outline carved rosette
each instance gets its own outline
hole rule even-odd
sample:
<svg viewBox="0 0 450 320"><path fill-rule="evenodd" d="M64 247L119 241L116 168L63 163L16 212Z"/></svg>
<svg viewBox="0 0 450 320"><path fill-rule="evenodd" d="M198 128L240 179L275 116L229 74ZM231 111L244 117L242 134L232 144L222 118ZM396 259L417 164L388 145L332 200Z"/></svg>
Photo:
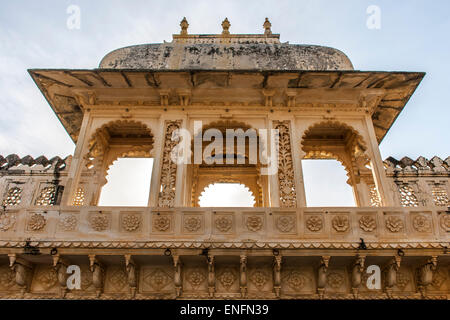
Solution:
<svg viewBox="0 0 450 320"><path fill-rule="evenodd" d="M157 268L146 277L144 281L148 284L155 290L160 290L164 288L168 285L171 280L171 277L163 270L159 268Z"/></svg>
<svg viewBox="0 0 450 320"><path fill-rule="evenodd" d="M228 232L232 227L232 218L228 216L222 216L215 219L215 225L218 230L222 232Z"/></svg>
<svg viewBox="0 0 450 320"><path fill-rule="evenodd" d="M155 216L153 220L153 225L155 229L159 231L164 232L170 229L170 227L171 221L169 217L165 216Z"/></svg>
<svg viewBox="0 0 450 320"><path fill-rule="evenodd" d="M191 217L187 217L185 220L184 226L186 230L190 232L194 232L198 231L201 227L201 221L200 217L192 216Z"/></svg>
<svg viewBox="0 0 450 320"><path fill-rule="evenodd" d="M122 225L125 231L132 232L138 230L141 224L141 219L140 215L132 214L122 215Z"/></svg>
<svg viewBox="0 0 450 320"><path fill-rule="evenodd" d="M47 268L40 270L36 276L37 281L45 290L49 290L50 289L57 284L58 278L57 274L54 269L50 268Z"/></svg>
<svg viewBox="0 0 450 320"><path fill-rule="evenodd" d="M334 229L338 232L346 232L349 228L349 220L347 216L343 215L341 215L333 217L332 221L332 225Z"/></svg>
<svg viewBox="0 0 450 320"><path fill-rule="evenodd" d="M161 207L173 207L175 200L176 174L177 169L177 165L172 159L172 153L175 147L178 143L178 139L172 139L176 130L180 129L181 124L181 120L174 121L166 121L166 129L164 139L164 147L162 155L161 180L160 181L161 187L161 191L159 195L158 204Z"/></svg>
<svg viewBox="0 0 450 320"><path fill-rule="evenodd" d="M377 227L375 218L369 215L365 215L359 218L359 225L362 230L367 232L371 232L375 230L376 228Z"/></svg>
<svg viewBox="0 0 450 320"><path fill-rule="evenodd" d="M440 221L440 225L443 230L447 232L450 232L450 215L443 213L445 214L441 214Z"/></svg>
<svg viewBox="0 0 450 320"><path fill-rule="evenodd" d="M90 224L93 230L98 231L104 231L108 228L109 224L109 221L107 215L99 213L99 214L92 215L90 219Z"/></svg>
<svg viewBox="0 0 450 320"><path fill-rule="evenodd" d="M291 271L289 275L287 281L288 284L290 288L291 288L295 291L300 291L304 286L306 282L306 279L304 275L298 271Z"/></svg>
<svg viewBox="0 0 450 320"><path fill-rule="evenodd" d="M12 213L4 212L6 213L0 214L0 230L2 231L6 231L10 229L15 225L16 221L16 215Z"/></svg>
<svg viewBox="0 0 450 320"><path fill-rule="evenodd" d="M262 289L265 285L268 282L269 278L266 272L262 270L256 270L251 274L250 279L250 280L258 289Z"/></svg>
<svg viewBox="0 0 450 320"><path fill-rule="evenodd" d="M309 230L313 232L317 232L321 230L323 227L323 221L321 217L319 216L310 216L306 221L306 226L308 229Z"/></svg>
<svg viewBox="0 0 450 320"><path fill-rule="evenodd" d="M67 215L61 218L58 224L61 229L65 231L74 231L76 227L77 223L77 219L74 215L70 214L72 215Z"/></svg>
<svg viewBox="0 0 450 320"><path fill-rule="evenodd" d="M393 233L397 233L403 230L404 228L404 224L401 218L393 216L389 216L386 220L385 224L387 229L391 232Z"/></svg>
<svg viewBox="0 0 450 320"><path fill-rule="evenodd" d="M256 216L249 216L246 221L246 225L248 229L249 230L255 232L259 231L261 230L263 225L263 221L262 217L258 216L254 215Z"/></svg>
<svg viewBox="0 0 450 320"><path fill-rule="evenodd" d="M341 273L333 272L329 274L327 278L327 283L330 287L334 289L338 289L343 285L344 281L344 277Z"/></svg>
<svg viewBox="0 0 450 320"><path fill-rule="evenodd" d="M279 191L280 207L296 207L296 203L297 201L294 174L292 150L291 145L289 121L274 121L274 129L279 129L278 161L278 177Z"/></svg>
<svg viewBox="0 0 450 320"><path fill-rule="evenodd" d="M194 289L200 286L206 279L206 277L203 271L199 269L194 269L188 273L187 278L188 281Z"/></svg>
<svg viewBox="0 0 450 320"><path fill-rule="evenodd" d="M276 223L275 223L278 230L283 233L291 232L294 228L295 224L295 218L294 216L290 216L284 215L276 218Z"/></svg>
<svg viewBox="0 0 450 320"><path fill-rule="evenodd" d="M237 277L233 271L233 270L232 270L228 268L224 270L223 271L219 276L218 279L224 288L228 289L234 284L237 279Z"/></svg>
<svg viewBox="0 0 450 320"><path fill-rule="evenodd" d="M431 223L430 219L426 216L422 215L418 215L413 218L413 226L416 231L421 232L431 232Z"/></svg>
<svg viewBox="0 0 450 320"><path fill-rule="evenodd" d="M27 224L28 230L37 231L38 231L42 230L45 226L47 221L46 222L46 218L41 214L36 213L32 214Z"/></svg>

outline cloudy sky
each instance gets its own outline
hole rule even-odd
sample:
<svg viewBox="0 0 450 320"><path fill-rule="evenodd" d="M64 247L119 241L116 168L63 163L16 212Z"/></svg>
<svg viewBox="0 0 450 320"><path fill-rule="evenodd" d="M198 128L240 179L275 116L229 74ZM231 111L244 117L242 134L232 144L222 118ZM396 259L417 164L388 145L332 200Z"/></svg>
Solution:
<svg viewBox="0 0 450 320"><path fill-rule="evenodd" d="M271 19L273 33L280 33L282 42L323 45L338 48L347 54L357 70L406 71L423 71L427 73L422 83L380 146L383 158L408 156L414 159L421 155L430 158L435 155L445 158L450 154L448 92L450 68L450 42L448 36L450 29L450 0L419 1L409 0L389 1L364 0L324 1L315 0L225 1L132 1L105 1L55 0L25 1L2 1L0 10L0 154L18 153L21 157L30 154L36 157L43 154L49 158L56 155L65 156L74 152L73 144L27 72L27 68L95 68L106 53L120 47L136 44L170 41L172 33L179 33L179 22L184 15L189 20L189 33L220 33L220 22L226 17L231 21L231 33L261 33L265 16ZM380 8L381 29L367 28L367 8L373 4ZM80 29L67 28L68 8L72 5L79 6L81 15Z"/></svg>

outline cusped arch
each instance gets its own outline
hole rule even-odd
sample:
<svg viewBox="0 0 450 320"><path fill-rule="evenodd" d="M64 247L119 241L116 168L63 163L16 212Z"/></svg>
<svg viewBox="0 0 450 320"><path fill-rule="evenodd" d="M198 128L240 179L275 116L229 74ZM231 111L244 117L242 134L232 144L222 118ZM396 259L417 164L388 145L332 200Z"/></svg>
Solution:
<svg viewBox="0 0 450 320"><path fill-rule="evenodd" d="M370 160L366 154L367 145L362 136L355 128L345 123L337 121L328 121L320 121L312 125L303 133L301 143L301 148L305 153L304 159L335 159L343 165L347 173L348 178L348 182L352 186L354 178L358 176L358 168L364 169Z"/></svg>
<svg viewBox="0 0 450 320"><path fill-rule="evenodd" d="M257 130L250 125L246 123L241 121L231 120L220 120L216 121L212 120L212 121L203 126L201 130L202 137L207 129L215 129L219 130L222 134L225 139L226 137L226 129L236 129L234 130L242 129L245 135L246 131L250 129L255 130L256 146L256 158L259 159L261 152L263 152L265 147L262 144ZM246 163L248 162L250 157L249 152L250 148L247 142L246 143L245 153L240 152L235 143L235 149L232 153L234 157L241 157L245 158ZM224 140L224 148L222 152L216 155L224 155L224 161L228 153L225 147L226 142ZM203 148L207 144L212 143L209 141L203 141ZM200 130L194 133L194 138L200 134ZM195 141L193 137L192 142L193 147ZM246 137L245 141L249 141ZM217 154L213 153L212 155L214 156Z"/></svg>
<svg viewBox="0 0 450 320"><path fill-rule="evenodd" d="M154 136L150 128L142 122L137 120L113 120L104 124L94 132L88 142L88 150L85 156L86 164L88 168L95 166L95 163L101 163L105 172L114 161L121 157L150 157L154 143Z"/></svg>
<svg viewBox="0 0 450 320"><path fill-rule="evenodd" d="M351 133L355 137L351 146L359 148L363 152L368 148L362 136L356 129L349 125L345 123L338 121L332 121L328 120L324 121L315 123L307 128L303 133L301 142L302 150L305 151L305 140L307 140L309 136L314 135L315 131L321 128L342 129Z"/></svg>
<svg viewBox="0 0 450 320"><path fill-rule="evenodd" d="M196 202L197 206L200 206L200 200L205 194L210 187L216 184L221 183L227 183L238 184L244 188L249 194L252 199L254 207L257 203L257 199L253 190L248 186L244 183L240 183L239 179L234 179L224 178L216 181L205 184L201 189L202 190L198 195L196 198Z"/></svg>

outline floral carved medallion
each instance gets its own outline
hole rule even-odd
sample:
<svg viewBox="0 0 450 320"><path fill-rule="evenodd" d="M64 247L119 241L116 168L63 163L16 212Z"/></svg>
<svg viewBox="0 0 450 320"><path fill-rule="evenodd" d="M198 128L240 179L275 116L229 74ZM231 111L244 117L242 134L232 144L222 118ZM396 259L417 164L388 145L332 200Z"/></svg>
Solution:
<svg viewBox="0 0 450 320"><path fill-rule="evenodd" d="M206 279L206 277L203 271L199 269L195 269L188 272L187 277L188 282L192 285L193 288L196 288L200 286Z"/></svg>
<svg viewBox="0 0 450 320"><path fill-rule="evenodd" d="M145 282L151 286L154 290L160 290L164 288L168 285L171 280L171 277L163 270L159 268L157 268L152 272L145 278Z"/></svg>
<svg viewBox="0 0 450 320"><path fill-rule="evenodd" d="M262 270L256 270L251 274L250 279L251 281L258 289L262 289L265 285L268 282L269 278L266 272Z"/></svg>
<svg viewBox="0 0 450 320"><path fill-rule="evenodd" d="M228 216L222 216L215 219L215 225L218 230L222 232L228 232L232 227L232 218Z"/></svg>
<svg viewBox="0 0 450 320"><path fill-rule="evenodd" d="M224 287L227 289L229 289L235 282L237 278L235 274L232 269L227 268L220 273L218 278L223 287Z"/></svg>
<svg viewBox="0 0 450 320"><path fill-rule="evenodd" d="M448 214L441 214L440 221L440 225L443 230L447 232L450 232L450 215Z"/></svg>
<svg viewBox="0 0 450 320"><path fill-rule="evenodd" d="M185 229L189 231L190 232L194 232L198 231L201 227L202 222L200 217L194 216L190 216L185 219L185 221L184 225Z"/></svg>
<svg viewBox="0 0 450 320"><path fill-rule="evenodd" d="M300 291L304 286L306 282L306 279L304 275L298 271L292 271L289 275L287 281L289 287L296 291Z"/></svg>
<svg viewBox="0 0 450 320"><path fill-rule="evenodd" d="M310 231L315 232L320 231L323 227L323 221L321 217L317 216L310 216L306 221L306 226Z"/></svg>
<svg viewBox="0 0 450 320"><path fill-rule="evenodd" d="M262 229L263 224L263 220L262 217L258 216L254 215L256 216L249 216L246 221L246 225L248 229L249 230L255 232L256 232Z"/></svg>
<svg viewBox="0 0 450 320"><path fill-rule="evenodd" d="M57 279L58 281L57 275L54 269L52 268L46 268L41 270L40 270L36 277L36 279L42 287L46 290L48 290L57 284Z"/></svg>
<svg viewBox="0 0 450 320"><path fill-rule="evenodd" d="M334 229L338 232L346 232L349 228L349 220L347 216L343 215L341 215L333 217L332 221L332 225Z"/></svg>
<svg viewBox="0 0 450 320"><path fill-rule="evenodd" d="M416 231L421 232L431 232L431 223L430 219L426 216L422 215L418 215L413 218L413 226Z"/></svg>
<svg viewBox="0 0 450 320"><path fill-rule="evenodd" d="M390 232L395 233L402 231L404 228L404 224L401 218L393 216L389 216L386 220L385 225L386 223L386 227Z"/></svg>
<svg viewBox="0 0 450 320"><path fill-rule="evenodd" d="M46 218L41 214L36 213L32 214L27 224L28 230L37 231L41 230L45 227L46 223Z"/></svg>
<svg viewBox="0 0 450 320"><path fill-rule="evenodd" d="M67 215L63 217L62 217L58 223L60 228L65 231L74 231L76 227L77 223L77 218L73 215Z"/></svg>
<svg viewBox="0 0 450 320"><path fill-rule="evenodd" d="M0 214L0 230L2 231L6 231L10 229L15 225L16 219L16 215L11 213L6 212L2 214Z"/></svg>
<svg viewBox="0 0 450 320"><path fill-rule="evenodd" d="M276 226L279 231L285 233L290 232L294 229L295 225L295 218L294 216L290 216L284 215L285 216L280 216L276 218Z"/></svg>
<svg viewBox="0 0 450 320"><path fill-rule="evenodd" d="M122 215L122 225L125 231L132 232L138 230L141 224L141 219L140 215L132 214Z"/></svg>
<svg viewBox="0 0 450 320"><path fill-rule="evenodd" d="M99 214L92 215L90 220L90 224L93 230L98 231L104 231L108 228L109 224L108 216L104 214L99 213Z"/></svg>
<svg viewBox="0 0 450 320"><path fill-rule="evenodd" d="M165 216L155 216L153 220L153 225L155 229L162 232L166 231L170 229L171 220L169 217Z"/></svg>
<svg viewBox="0 0 450 320"><path fill-rule="evenodd" d="M376 222L375 218L369 215L365 215L359 218L359 225L362 230L367 232L371 232L375 230L376 228Z"/></svg>
<svg viewBox="0 0 450 320"><path fill-rule="evenodd" d="M341 273L333 272L329 274L327 278L327 283L330 287L334 289L338 289L343 285L344 281L344 277Z"/></svg>

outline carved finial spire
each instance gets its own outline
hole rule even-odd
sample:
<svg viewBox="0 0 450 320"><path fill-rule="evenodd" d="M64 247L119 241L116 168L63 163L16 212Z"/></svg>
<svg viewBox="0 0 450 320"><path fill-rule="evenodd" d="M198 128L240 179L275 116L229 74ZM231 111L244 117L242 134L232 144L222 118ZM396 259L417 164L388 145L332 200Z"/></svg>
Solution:
<svg viewBox="0 0 450 320"><path fill-rule="evenodd" d="M227 18L225 18L225 19L222 23L222 25L221 23L223 29L222 34L226 35L230 34L229 29L231 25Z"/></svg>
<svg viewBox="0 0 450 320"><path fill-rule="evenodd" d="M182 35L186 35L188 34L187 30L189 25L187 20L186 17L183 17L182 21L180 23L181 30L180 34Z"/></svg>
<svg viewBox="0 0 450 320"><path fill-rule="evenodd" d="M266 16L263 26L265 30L264 34L267 35L271 35L272 33L271 28L271 24L268 18Z"/></svg>

